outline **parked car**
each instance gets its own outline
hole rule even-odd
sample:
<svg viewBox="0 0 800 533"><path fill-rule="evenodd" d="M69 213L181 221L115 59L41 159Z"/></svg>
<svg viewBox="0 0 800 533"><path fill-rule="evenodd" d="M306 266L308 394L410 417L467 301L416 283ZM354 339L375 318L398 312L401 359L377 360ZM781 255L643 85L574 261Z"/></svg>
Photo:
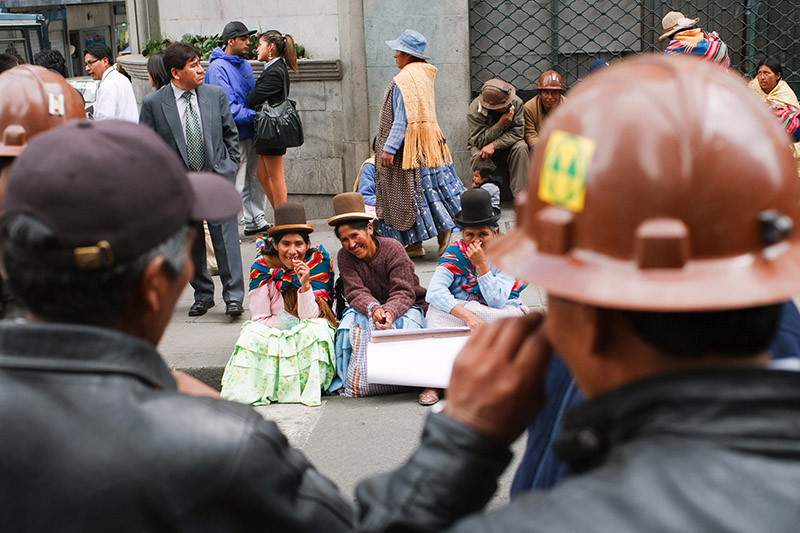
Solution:
<svg viewBox="0 0 800 533"><path fill-rule="evenodd" d="M92 79L91 76L81 76L67 79L69 84L77 90L83 97L85 104L85 108L88 115L93 115L93 108L100 82L101 81Z"/></svg>

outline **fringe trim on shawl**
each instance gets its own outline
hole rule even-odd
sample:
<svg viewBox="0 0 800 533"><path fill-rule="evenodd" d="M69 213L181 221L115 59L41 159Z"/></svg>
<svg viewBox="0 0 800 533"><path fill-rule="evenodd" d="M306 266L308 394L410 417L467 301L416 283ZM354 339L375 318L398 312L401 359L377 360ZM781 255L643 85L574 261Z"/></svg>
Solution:
<svg viewBox="0 0 800 533"><path fill-rule="evenodd" d="M421 165L430 168L452 164L452 157L437 121L435 106L434 81L437 68L426 63L415 62L407 65L393 78L403 97L405 110L408 123L405 135L402 169L406 170L417 168Z"/></svg>

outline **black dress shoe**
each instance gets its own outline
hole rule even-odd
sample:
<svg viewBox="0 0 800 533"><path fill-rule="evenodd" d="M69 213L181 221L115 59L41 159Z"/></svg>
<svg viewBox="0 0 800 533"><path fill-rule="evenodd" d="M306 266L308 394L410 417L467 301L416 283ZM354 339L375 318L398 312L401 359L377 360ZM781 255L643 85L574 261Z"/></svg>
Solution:
<svg viewBox="0 0 800 533"><path fill-rule="evenodd" d="M204 315L207 311L209 309L215 305L213 300L211 301L195 301L191 307L188 313L189 316L199 316Z"/></svg>
<svg viewBox="0 0 800 533"><path fill-rule="evenodd" d="M243 314L243 307L241 303L236 301L231 301L226 304L226 315L230 316L235 317L239 316Z"/></svg>

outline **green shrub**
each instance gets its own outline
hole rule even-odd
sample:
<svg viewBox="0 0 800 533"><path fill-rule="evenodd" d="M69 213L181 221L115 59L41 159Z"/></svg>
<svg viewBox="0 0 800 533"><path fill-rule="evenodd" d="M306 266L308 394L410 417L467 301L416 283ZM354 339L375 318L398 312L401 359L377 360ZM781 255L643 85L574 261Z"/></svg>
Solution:
<svg viewBox="0 0 800 533"><path fill-rule="evenodd" d="M180 42L186 42L192 44L199 50L200 54L201 60L207 61L213 49L223 44L220 34L209 36L204 36L185 34L181 37ZM174 41L166 37L161 39L152 39L145 44L142 54L146 56L162 51ZM258 36L255 34L250 36L250 40L247 55L247 59L256 59L256 52L258 45ZM294 43L299 58L307 58L305 47L301 44Z"/></svg>

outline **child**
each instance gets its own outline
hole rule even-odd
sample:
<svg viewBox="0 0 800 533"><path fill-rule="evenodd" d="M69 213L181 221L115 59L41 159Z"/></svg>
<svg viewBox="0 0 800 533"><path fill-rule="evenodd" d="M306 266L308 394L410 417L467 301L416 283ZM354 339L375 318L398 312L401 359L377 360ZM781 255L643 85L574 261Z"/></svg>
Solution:
<svg viewBox="0 0 800 533"><path fill-rule="evenodd" d="M482 188L491 194L491 203L493 208L499 208L500 200L500 189L499 187L502 183L502 178L493 174L497 168L490 158L484 159L477 159L473 165L473 188Z"/></svg>
<svg viewBox="0 0 800 533"><path fill-rule="evenodd" d="M362 164L353 191L358 192L363 196L365 204L365 211L375 217L376 213L375 168L375 158L374 154L375 150L376 138L375 136L372 141L372 145L373 155L365 160Z"/></svg>

